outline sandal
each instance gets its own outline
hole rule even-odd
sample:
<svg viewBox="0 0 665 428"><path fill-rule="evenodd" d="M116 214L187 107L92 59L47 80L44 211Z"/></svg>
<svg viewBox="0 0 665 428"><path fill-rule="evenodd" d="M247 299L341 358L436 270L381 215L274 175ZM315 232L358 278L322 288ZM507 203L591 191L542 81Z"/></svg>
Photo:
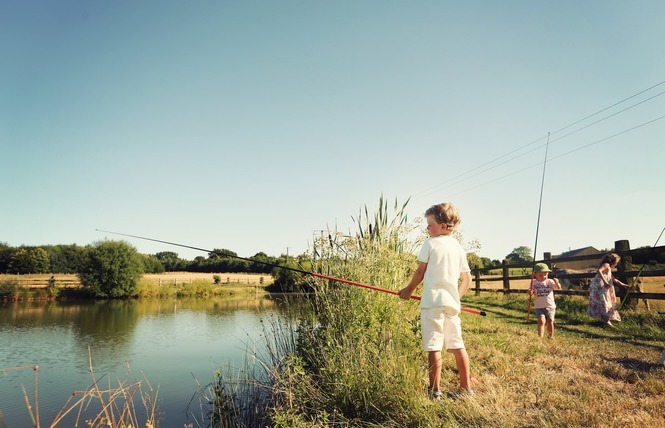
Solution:
<svg viewBox="0 0 665 428"><path fill-rule="evenodd" d="M435 401L441 401L443 398L443 394L441 391L437 390L438 391L434 391L431 395L431 399Z"/></svg>
<svg viewBox="0 0 665 428"><path fill-rule="evenodd" d="M447 397L450 399L455 400L462 398L466 396L471 396L476 395L474 391L470 389L459 389L459 390L447 393Z"/></svg>

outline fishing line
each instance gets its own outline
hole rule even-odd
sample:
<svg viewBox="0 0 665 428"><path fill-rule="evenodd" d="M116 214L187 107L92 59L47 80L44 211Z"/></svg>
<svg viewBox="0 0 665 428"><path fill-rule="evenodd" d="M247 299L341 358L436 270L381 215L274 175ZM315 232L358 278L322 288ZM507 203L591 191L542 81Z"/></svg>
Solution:
<svg viewBox="0 0 665 428"><path fill-rule="evenodd" d="M324 279L343 283L382 292L395 295L400 295L397 291L387 289L357 282L304 270L263 261L256 260L235 255L226 254L219 251L206 249L167 241L123 233L100 229L96 229L96 231L107 233L149 241L201 251L211 254L217 254L226 257L233 258L291 271ZM483 316L486 316L486 312L471 308L462 307L461 311ZM410 298L416 300L420 300L421 296L411 296Z"/></svg>
<svg viewBox="0 0 665 428"><path fill-rule="evenodd" d="M529 292L528 309L526 323L530 323L530 313L531 309L532 299L533 284L535 276L535 269L537 250L541 213L543 194L547 161L550 133L548 133L546 146L545 153L545 158L543 164L543 169L542 173L540 194L535 238L534 249L533 263L531 279L529 287Z"/></svg>

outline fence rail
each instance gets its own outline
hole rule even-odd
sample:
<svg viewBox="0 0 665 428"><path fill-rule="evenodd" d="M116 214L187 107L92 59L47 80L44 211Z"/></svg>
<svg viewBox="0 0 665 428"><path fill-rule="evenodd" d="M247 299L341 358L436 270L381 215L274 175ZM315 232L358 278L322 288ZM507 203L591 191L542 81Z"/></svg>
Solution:
<svg viewBox="0 0 665 428"><path fill-rule="evenodd" d="M504 260L501 267L485 268L473 268L474 286L475 295L479 295L482 292L502 293L506 294L519 293L528 293L528 288L524 289L511 288L511 281L530 280L532 275L510 275L510 269L532 269L534 262L509 264ZM642 264L632 264L633 258L641 258L651 262L653 255L662 258L665 253L665 246L630 250L628 241L623 240L615 242L616 253L621 256L621 261L614 275L624 283L632 284L634 277L665 277L665 269L652 269L648 270L634 269ZM602 257L602 254L587 255L561 258L546 258L535 262L548 264L550 267L558 263L581 261L592 261L597 265ZM595 270L590 272L558 273L552 276L560 280L564 279L577 281L591 279L595 276ZM631 289L628 296L638 299L644 299L665 300L665 293L637 292ZM555 294L588 296L589 290L569 290L556 290ZM482 288L481 283L501 282L501 288ZM617 290L618 297L623 297L627 294L625 289L621 288ZM496 271L501 270L501 274L490 275L490 271Z"/></svg>

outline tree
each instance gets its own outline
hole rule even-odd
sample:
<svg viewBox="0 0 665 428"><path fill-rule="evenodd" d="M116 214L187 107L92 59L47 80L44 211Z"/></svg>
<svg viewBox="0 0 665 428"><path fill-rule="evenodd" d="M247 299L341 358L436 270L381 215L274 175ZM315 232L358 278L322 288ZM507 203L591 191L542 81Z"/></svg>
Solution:
<svg viewBox="0 0 665 428"><path fill-rule="evenodd" d="M85 248L74 244L68 245L56 245L42 246L48 253L50 260L50 273L76 273L78 264L81 258Z"/></svg>
<svg viewBox="0 0 665 428"><path fill-rule="evenodd" d="M79 267L78 275L83 286L99 297L129 297L135 294L137 284L143 272L143 265L141 257L135 247L123 241L100 241L86 248Z"/></svg>
<svg viewBox="0 0 665 428"><path fill-rule="evenodd" d="M8 273L9 271L10 261L13 254L15 250L6 243L0 241L0 273Z"/></svg>
<svg viewBox="0 0 665 428"><path fill-rule="evenodd" d="M286 292L293 292L302 291L307 283L302 274L291 270L279 268L274 268L271 273L274 279L273 284L268 289L269 291ZM287 267L296 268L292 264L288 264Z"/></svg>
<svg viewBox="0 0 665 428"><path fill-rule="evenodd" d="M311 292L312 288L308 276L290 269L274 268L271 273L274 279L273 284L267 288L268 291L285 292ZM281 255L277 264L283 266L308 272L312 272L312 263L311 259L308 255L304 254L294 258Z"/></svg>
<svg viewBox="0 0 665 428"><path fill-rule="evenodd" d="M142 260L143 266L143 273L161 273L165 272L165 268L161 261L152 255L144 254L140 254Z"/></svg>
<svg viewBox="0 0 665 428"><path fill-rule="evenodd" d="M207 254L210 259L226 257L227 256L234 257L238 256L236 255L238 254L230 250L224 249L213 249L213 251Z"/></svg>
<svg viewBox="0 0 665 428"><path fill-rule="evenodd" d="M467 254L467 259L469 266L472 270L476 267L481 268L485 267L484 266L482 258L477 255L476 253L470 252L468 253Z"/></svg>
<svg viewBox="0 0 665 428"><path fill-rule="evenodd" d="M486 257L481 257L482 265L482 266L486 268L491 267L500 266L500 262L496 261L492 261L490 258ZM497 262L496 264L494 263Z"/></svg>
<svg viewBox="0 0 665 428"><path fill-rule="evenodd" d="M531 255L531 251L529 247L521 246L514 249L511 253L506 256L506 260L512 263L525 263L533 261L533 257Z"/></svg>
<svg viewBox="0 0 665 428"><path fill-rule="evenodd" d="M187 263L185 260L179 258L178 254L174 252L170 251L165 251L163 252L159 252L155 254L155 258L161 262L164 267L165 271L171 272L184 270Z"/></svg>
<svg viewBox="0 0 665 428"><path fill-rule="evenodd" d="M11 273L22 274L26 274L47 273L50 269L50 262L48 253L43 248L37 247L35 248L21 247L12 255L9 264L9 270Z"/></svg>
<svg viewBox="0 0 665 428"><path fill-rule="evenodd" d="M270 273L274 265L278 264L278 260L265 254L264 252L260 252L249 258L253 261L249 267L249 271L255 273Z"/></svg>

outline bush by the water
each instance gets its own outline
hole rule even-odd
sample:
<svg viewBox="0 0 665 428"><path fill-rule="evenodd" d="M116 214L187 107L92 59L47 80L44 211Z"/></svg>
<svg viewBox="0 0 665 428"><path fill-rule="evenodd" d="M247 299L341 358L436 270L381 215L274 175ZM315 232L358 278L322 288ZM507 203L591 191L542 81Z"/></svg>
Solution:
<svg viewBox="0 0 665 428"><path fill-rule="evenodd" d="M136 292L136 286L143 272L143 263L141 255L137 252L135 247L123 241L100 241L87 248L81 261L78 273L82 286L98 297L109 297L113 298L133 296Z"/></svg>
<svg viewBox="0 0 665 428"><path fill-rule="evenodd" d="M13 299L15 295L19 289L19 281L15 279L8 279L0 281L0 299Z"/></svg>

